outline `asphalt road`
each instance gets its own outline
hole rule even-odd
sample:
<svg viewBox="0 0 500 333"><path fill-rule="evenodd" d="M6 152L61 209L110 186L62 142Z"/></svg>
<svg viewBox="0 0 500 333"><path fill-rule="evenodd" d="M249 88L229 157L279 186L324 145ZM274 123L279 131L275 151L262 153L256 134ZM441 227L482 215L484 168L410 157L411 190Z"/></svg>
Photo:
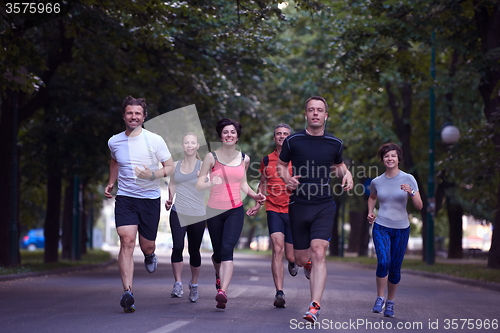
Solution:
<svg viewBox="0 0 500 333"><path fill-rule="evenodd" d="M497 332L500 324L500 292L450 281L411 274L404 274L396 297L395 318L385 318L381 315L370 313L375 297L375 279L373 270L350 264L328 263L328 279L318 324L313 328L301 318L309 304L309 284L301 269L296 277L291 277L286 270L285 280L286 308L278 309L273 306L274 290L270 269L270 258L266 256L246 254L236 254L233 280L228 291L229 301L225 310L215 309L214 271L210 261L210 253L204 253L200 281L200 299L196 304L188 301L189 270L187 257L183 274L184 296L179 299L169 298L173 282L168 251L159 253L160 264L157 271L151 275L145 271L140 251L136 251L136 272L134 282L134 293L137 311L130 314L124 313L119 304L122 291L117 264L90 270L0 282L0 332L74 332L132 332L136 333L197 332L286 332L298 330L325 330L343 332Z"/></svg>

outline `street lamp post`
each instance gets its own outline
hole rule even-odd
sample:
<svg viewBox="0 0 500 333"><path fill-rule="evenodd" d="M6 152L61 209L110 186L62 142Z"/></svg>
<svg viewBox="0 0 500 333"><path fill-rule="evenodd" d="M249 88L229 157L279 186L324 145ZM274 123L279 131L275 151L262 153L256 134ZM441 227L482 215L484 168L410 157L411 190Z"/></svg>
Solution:
<svg viewBox="0 0 500 333"><path fill-rule="evenodd" d="M435 33L433 30L431 37L431 73L432 83L430 89L430 109L429 132L429 168L428 183L427 216L426 239L425 260L428 265L433 265L435 262L434 235L434 218L436 205L435 202L435 178L434 161L435 139L435 101L434 86L436 74L435 67ZM445 144L450 145L458 141L460 134L459 129L450 123L446 123L441 130L440 134L441 140Z"/></svg>

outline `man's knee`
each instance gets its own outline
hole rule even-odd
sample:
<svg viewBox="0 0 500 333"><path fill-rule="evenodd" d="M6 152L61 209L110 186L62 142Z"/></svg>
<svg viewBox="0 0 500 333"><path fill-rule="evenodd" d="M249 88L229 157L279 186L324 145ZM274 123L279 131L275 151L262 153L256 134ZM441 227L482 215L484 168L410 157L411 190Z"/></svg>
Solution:
<svg viewBox="0 0 500 333"><path fill-rule="evenodd" d="M120 238L120 246L123 248L131 248L135 247L136 239L136 237L131 235L125 234L127 235L121 235Z"/></svg>
<svg viewBox="0 0 500 333"><path fill-rule="evenodd" d="M272 245L272 250L275 255L283 255L284 253L284 245L281 243L277 242L273 242Z"/></svg>
<svg viewBox="0 0 500 333"><path fill-rule="evenodd" d="M320 240L313 240L312 242L311 240L311 245L310 249L311 251L311 255L313 258L320 259L324 258L326 256L326 252L329 244L328 241Z"/></svg>

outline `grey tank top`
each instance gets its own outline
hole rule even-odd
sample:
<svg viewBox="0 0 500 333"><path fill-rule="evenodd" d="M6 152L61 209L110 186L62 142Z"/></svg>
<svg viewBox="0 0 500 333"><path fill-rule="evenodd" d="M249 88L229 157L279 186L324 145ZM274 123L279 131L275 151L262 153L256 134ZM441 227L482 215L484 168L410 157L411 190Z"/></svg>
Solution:
<svg viewBox="0 0 500 333"><path fill-rule="evenodd" d="M183 174L180 169L181 161L178 161L173 176L176 188L176 196L175 203L172 209L181 214L191 216L204 216L206 213L204 199L204 191L199 191L196 189L196 185L198 178L198 172L201 168L201 161L197 160L194 170L188 174Z"/></svg>

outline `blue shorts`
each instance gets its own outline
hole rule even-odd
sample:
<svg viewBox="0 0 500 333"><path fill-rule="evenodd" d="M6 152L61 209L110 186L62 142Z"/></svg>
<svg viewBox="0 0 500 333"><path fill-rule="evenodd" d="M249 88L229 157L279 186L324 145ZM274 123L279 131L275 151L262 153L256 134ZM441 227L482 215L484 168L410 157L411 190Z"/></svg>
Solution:
<svg viewBox="0 0 500 333"><path fill-rule="evenodd" d="M314 204L293 202L289 204L289 215L293 241L294 249L299 250L304 250L309 249L311 240L316 239L320 239L328 241L331 239L336 211L336 204L332 201L326 201L328 202L316 203Z"/></svg>
<svg viewBox="0 0 500 333"><path fill-rule="evenodd" d="M293 244L293 240L290 226L290 222L288 213L280 213L272 211L266 211L267 215L268 230L270 235L274 233L279 232L284 234L286 243Z"/></svg>
<svg viewBox="0 0 500 333"><path fill-rule="evenodd" d="M154 199L144 199L118 195L115 200L115 223L116 227L131 225L138 225L139 234L148 240L153 241L156 239L160 215L160 198Z"/></svg>

